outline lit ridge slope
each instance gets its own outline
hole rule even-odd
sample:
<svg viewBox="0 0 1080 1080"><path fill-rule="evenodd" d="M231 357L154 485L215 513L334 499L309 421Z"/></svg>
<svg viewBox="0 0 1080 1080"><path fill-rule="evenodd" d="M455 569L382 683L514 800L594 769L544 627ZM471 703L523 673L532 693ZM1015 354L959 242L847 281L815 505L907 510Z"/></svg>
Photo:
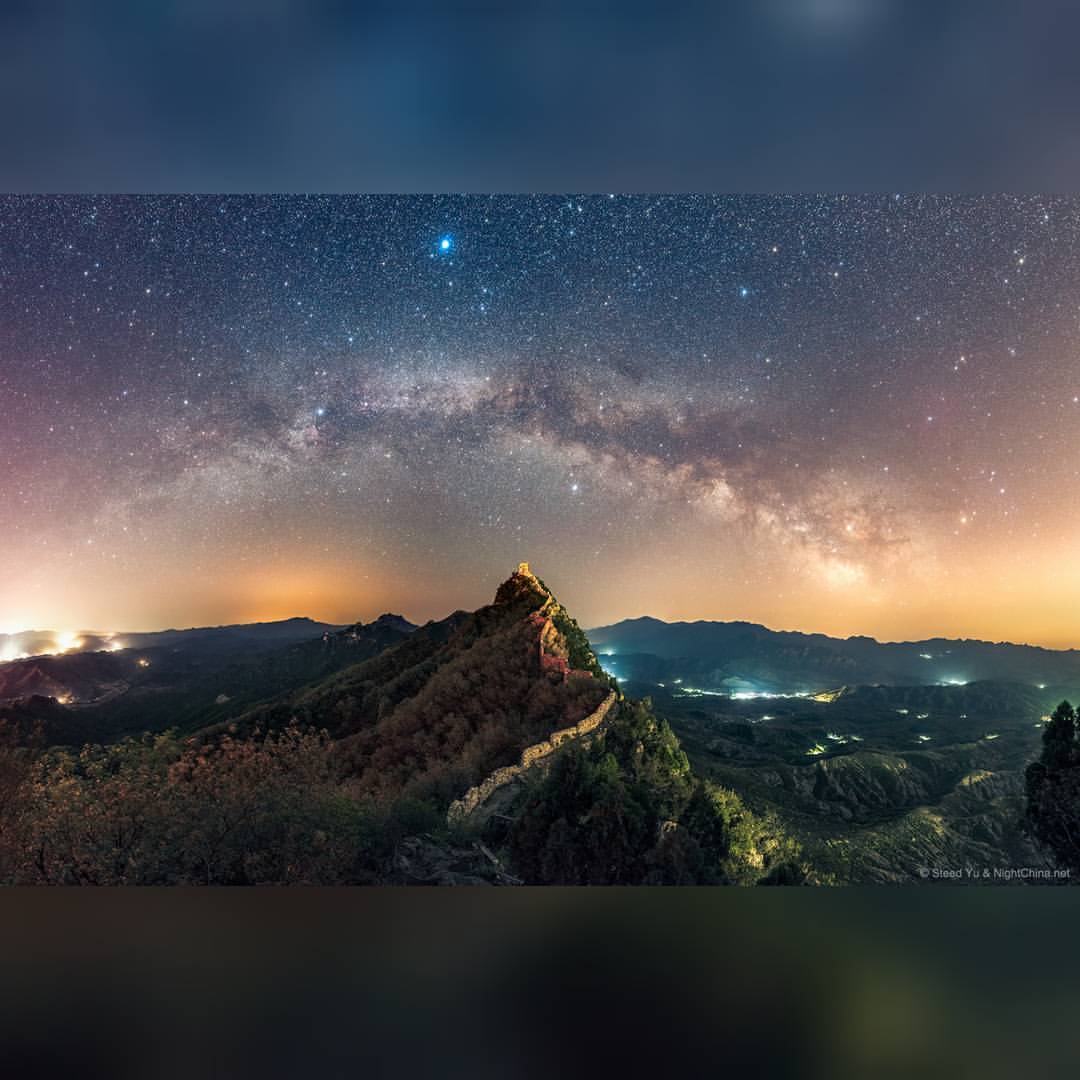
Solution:
<svg viewBox="0 0 1080 1080"><path fill-rule="evenodd" d="M298 694L256 709L237 720L238 727L279 726L294 721L326 728L335 738L352 791L384 801L409 796L444 807L497 768L514 763L525 747L578 722L595 710L612 688L580 629L546 586L523 564L498 588L494 602L471 613L459 612L415 630L405 641Z"/></svg>

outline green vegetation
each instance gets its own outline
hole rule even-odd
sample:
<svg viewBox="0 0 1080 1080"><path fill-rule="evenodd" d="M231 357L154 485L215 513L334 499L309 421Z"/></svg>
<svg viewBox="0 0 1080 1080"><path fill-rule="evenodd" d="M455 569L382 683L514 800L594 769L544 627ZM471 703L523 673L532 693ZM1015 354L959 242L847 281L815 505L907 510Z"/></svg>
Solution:
<svg viewBox="0 0 1080 1080"><path fill-rule="evenodd" d="M647 701L621 703L618 714L587 746L574 746L555 760L548 775L515 807L515 820L507 839L515 869L530 882L560 884L707 884L805 880L805 870L797 863L797 847L777 830L774 821L751 814L735 794L694 776L678 741L667 724L654 718Z"/></svg>
<svg viewBox="0 0 1080 1080"><path fill-rule="evenodd" d="M737 793L751 811L776 814L784 831L799 843L818 880L851 883L922 882L924 868L957 866L994 869L1005 865L1039 867L1046 861L1024 831L1024 769L1036 754L1046 702L1040 691L1006 684L978 684L965 687L859 687L829 703L805 699L741 700L681 697L679 688L655 688L655 712L671 724L697 774ZM647 692L644 683L623 683L626 692ZM930 743L917 740L920 732L932 735ZM825 753L808 755L814 746L823 746Z"/></svg>
<svg viewBox="0 0 1080 1080"><path fill-rule="evenodd" d="M1026 774L1027 820L1035 837L1051 851L1060 866L1080 872L1080 743L1078 739L1077 713L1068 701L1063 701L1055 710L1043 732L1043 747L1040 760L1030 765Z"/></svg>
<svg viewBox="0 0 1080 1080"><path fill-rule="evenodd" d="M605 672L599 663L586 636L577 623L562 606L556 601L551 612L552 621L562 636L567 648L568 662L571 668L585 671L613 686L616 681ZM547 595L552 595L544 582L537 578L535 579Z"/></svg>
<svg viewBox="0 0 1080 1080"><path fill-rule="evenodd" d="M568 662L572 669L587 671L595 677L613 686L616 682L602 668L593 652L586 636L571 616L561 606L557 605L552 613L552 621L564 639L568 652Z"/></svg>

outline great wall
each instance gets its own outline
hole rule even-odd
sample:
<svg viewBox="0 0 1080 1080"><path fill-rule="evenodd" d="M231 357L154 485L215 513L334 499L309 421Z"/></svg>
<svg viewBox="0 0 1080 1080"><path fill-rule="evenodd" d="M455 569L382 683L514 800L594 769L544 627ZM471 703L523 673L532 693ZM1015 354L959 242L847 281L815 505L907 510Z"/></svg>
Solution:
<svg viewBox="0 0 1080 1080"><path fill-rule="evenodd" d="M613 689L597 708L577 724L554 732L545 741L524 748L518 764L497 769L478 785L469 789L462 798L453 802L447 811L447 822L451 825L462 824L473 816L477 810L485 804L497 790L520 778L550 755L561 745L569 740L579 738L596 730L619 699L619 692Z"/></svg>
<svg viewBox="0 0 1080 1080"><path fill-rule="evenodd" d="M495 792L524 776L526 772L542 762L562 744L594 732L605 719L621 695L612 689L598 707L575 725L555 731L546 740L523 749L518 764L499 768L451 804L447 813L447 822L451 825L461 824L472 817L480 807L484 806ZM538 646L540 668L545 671L559 673L565 680L571 671L552 616L559 606L554 597L532 573L528 563L519 563L515 576L525 579L538 591L546 594L545 602L529 617L539 623Z"/></svg>

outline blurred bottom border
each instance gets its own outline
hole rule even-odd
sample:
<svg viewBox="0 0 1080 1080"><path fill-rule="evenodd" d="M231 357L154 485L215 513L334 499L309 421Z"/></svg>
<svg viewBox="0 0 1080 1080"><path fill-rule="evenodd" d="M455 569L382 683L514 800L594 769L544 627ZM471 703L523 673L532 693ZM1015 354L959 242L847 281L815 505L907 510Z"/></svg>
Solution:
<svg viewBox="0 0 1080 1080"><path fill-rule="evenodd" d="M352 1076L529 1077L724 1068L771 1076L997 1076L1074 1074L1080 1057L1073 1023L1080 994L1075 976L1075 910L1070 889L708 890L704 889L188 890L14 890L1 894L4 971L0 1031L8 1076L69 1072L116 1077Z"/></svg>

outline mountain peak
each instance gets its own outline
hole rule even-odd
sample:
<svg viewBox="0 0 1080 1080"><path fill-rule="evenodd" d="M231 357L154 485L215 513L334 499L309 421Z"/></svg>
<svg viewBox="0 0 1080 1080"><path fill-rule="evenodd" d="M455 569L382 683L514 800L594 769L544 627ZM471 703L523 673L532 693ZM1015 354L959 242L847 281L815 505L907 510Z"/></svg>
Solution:
<svg viewBox="0 0 1080 1080"><path fill-rule="evenodd" d="M567 661L570 669L588 672L606 684L612 681L600 665L586 637L574 619L558 600L547 585L533 573L529 563L523 561L505 582L499 586L493 604L488 610L501 619L518 619L526 616L547 627L546 633L557 635L561 642L555 648Z"/></svg>
<svg viewBox="0 0 1080 1080"><path fill-rule="evenodd" d="M409 633L417 629L416 625L411 623L400 614L386 612L381 615L370 624L370 628L383 628L394 629Z"/></svg>
<svg viewBox="0 0 1080 1080"><path fill-rule="evenodd" d="M528 562L521 562L509 578L500 585L496 593L495 605L513 605L527 601L531 606L540 607L549 602L553 602L554 598L550 591L532 571Z"/></svg>
<svg viewBox="0 0 1080 1080"><path fill-rule="evenodd" d="M511 581L516 579L521 583L526 584L534 589L550 596L550 592L540 579L533 573L528 562L520 562L511 576Z"/></svg>

